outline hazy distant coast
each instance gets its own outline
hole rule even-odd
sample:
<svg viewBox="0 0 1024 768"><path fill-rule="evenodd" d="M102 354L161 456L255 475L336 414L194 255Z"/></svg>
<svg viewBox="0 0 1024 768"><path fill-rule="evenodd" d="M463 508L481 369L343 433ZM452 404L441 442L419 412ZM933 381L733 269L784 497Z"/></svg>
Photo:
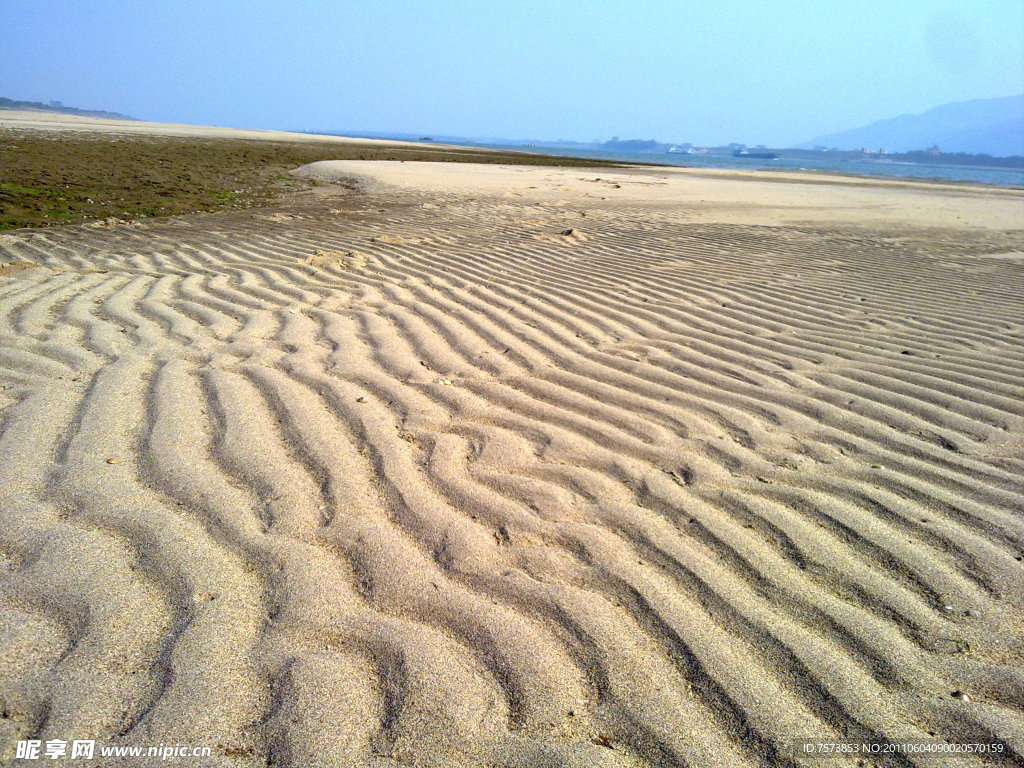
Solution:
<svg viewBox="0 0 1024 768"><path fill-rule="evenodd" d="M563 155L627 160L696 167L801 169L907 178L935 178L1016 187L1024 186L1024 95L946 104L919 115L906 115L804 142L794 146L771 147L761 144L751 146L736 142L702 146L683 140L672 141L615 137L606 141L549 140L459 136L437 136L430 139L452 143L527 150ZM777 163L761 163L755 158L734 158L733 153L744 150L777 155ZM365 133L370 136L423 140L423 134Z"/></svg>
<svg viewBox="0 0 1024 768"><path fill-rule="evenodd" d="M27 110L49 112L87 117L95 117L118 120L138 120L133 117L119 113L102 110L86 109L67 106L58 101L41 102L18 100L0 97L0 110Z"/></svg>

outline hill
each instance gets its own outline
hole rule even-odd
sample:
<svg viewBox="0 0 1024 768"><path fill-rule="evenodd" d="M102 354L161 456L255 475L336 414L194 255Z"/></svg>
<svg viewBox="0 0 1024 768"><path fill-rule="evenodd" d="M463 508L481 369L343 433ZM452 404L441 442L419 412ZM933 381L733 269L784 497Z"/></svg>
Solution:
<svg viewBox="0 0 1024 768"><path fill-rule="evenodd" d="M796 146L808 149L818 146L834 147L839 149L884 148L891 152L903 152L922 149L938 145L943 152L983 153L998 156L1024 155L1024 94L1014 96L952 103L940 106L919 115L905 115L875 122L863 127L819 137Z"/></svg>

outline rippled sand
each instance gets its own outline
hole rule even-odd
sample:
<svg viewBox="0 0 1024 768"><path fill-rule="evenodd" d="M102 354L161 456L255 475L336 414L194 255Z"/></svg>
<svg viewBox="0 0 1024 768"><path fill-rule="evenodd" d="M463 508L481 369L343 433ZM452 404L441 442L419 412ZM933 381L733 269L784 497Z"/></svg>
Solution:
<svg viewBox="0 0 1024 768"><path fill-rule="evenodd" d="M1009 766L1024 752L1022 649L1024 524L1024 196L1020 191L790 175L348 163L303 169L325 180L356 179L358 194L328 185L275 209L18 232L0 237L0 706L0 746L27 737L213 746L212 766L789 766L788 738L1002 738ZM937 765L911 757L893 765Z"/></svg>

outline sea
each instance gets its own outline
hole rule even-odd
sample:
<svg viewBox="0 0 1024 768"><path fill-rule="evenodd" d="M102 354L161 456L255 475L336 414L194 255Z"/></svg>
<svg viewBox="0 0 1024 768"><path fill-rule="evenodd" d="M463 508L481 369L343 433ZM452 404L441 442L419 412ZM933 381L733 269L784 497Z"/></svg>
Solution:
<svg viewBox="0 0 1024 768"><path fill-rule="evenodd" d="M764 170L785 170L893 178L909 178L982 184L1003 187L1024 188L1024 170L902 163L893 161L860 160L792 159L785 158L769 159L738 158L727 155L694 155L670 153L663 154L619 152L600 149L560 148L497 144L473 144L477 146L552 155L613 160L696 168Z"/></svg>

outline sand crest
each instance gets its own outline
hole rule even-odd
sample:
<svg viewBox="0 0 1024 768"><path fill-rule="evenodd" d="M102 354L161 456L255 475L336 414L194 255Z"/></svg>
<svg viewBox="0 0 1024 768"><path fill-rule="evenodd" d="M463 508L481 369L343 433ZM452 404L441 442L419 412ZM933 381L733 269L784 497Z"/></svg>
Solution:
<svg viewBox="0 0 1024 768"><path fill-rule="evenodd" d="M1024 245L1021 191L781 174L694 173L681 170L591 170L350 162L306 167L301 174L362 180L359 204L337 209L328 197L275 210L153 219L128 228L67 227L9 233L0 242L0 709L0 746L25 738L211 745L210 766L790 766L789 738L1001 739L1007 751L992 764L970 756L956 765L1013 764L1024 754L1024 570ZM908 756L892 765L937 765ZM171 765L133 757L122 765Z"/></svg>

